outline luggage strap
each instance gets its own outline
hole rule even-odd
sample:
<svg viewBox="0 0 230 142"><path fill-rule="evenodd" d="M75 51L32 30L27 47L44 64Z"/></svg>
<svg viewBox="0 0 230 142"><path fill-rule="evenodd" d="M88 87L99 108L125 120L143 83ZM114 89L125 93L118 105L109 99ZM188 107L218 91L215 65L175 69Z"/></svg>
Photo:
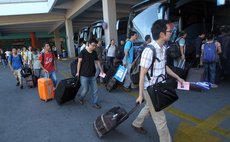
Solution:
<svg viewBox="0 0 230 142"><path fill-rule="evenodd" d="M51 93L52 90L52 87L49 86L49 74L47 73L45 73L46 83L47 88L48 86L48 96L50 99L51 96L52 91Z"/></svg>
<svg viewBox="0 0 230 142"><path fill-rule="evenodd" d="M50 87L49 83L49 79L47 77L46 81L46 85L48 88L48 96L50 99L51 95L52 87Z"/></svg>

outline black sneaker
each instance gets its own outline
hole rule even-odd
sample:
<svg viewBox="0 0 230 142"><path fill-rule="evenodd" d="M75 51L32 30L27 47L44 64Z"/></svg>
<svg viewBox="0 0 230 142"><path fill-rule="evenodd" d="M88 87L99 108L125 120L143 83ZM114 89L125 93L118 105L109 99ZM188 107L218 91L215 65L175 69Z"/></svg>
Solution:
<svg viewBox="0 0 230 142"><path fill-rule="evenodd" d="M126 92L131 92L131 89L129 88L123 87L123 90Z"/></svg>
<svg viewBox="0 0 230 142"><path fill-rule="evenodd" d="M135 127L135 126L131 124L131 127L136 131L141 134L146 134L148 132L142 127L138 128L140 127Z"/></svg>
<svg viewBox="0 0 230 142"><path fill-rule="evenodd" d="M20 82L17 82L16 86L19 86L20 84Z"/></svg>
<svg viewBox="0 0 230 142"><path fill-rule="evenodd" d="M23 89L23 85L22 86L21 84L20 89Z"/></svg>
<svg viewBox="0 0 230 142"><path fill-rule="evenodd" d="M101 109L101 106L100 105L96 103L96 104L93 105L93 107L97 109Z"/></svg>

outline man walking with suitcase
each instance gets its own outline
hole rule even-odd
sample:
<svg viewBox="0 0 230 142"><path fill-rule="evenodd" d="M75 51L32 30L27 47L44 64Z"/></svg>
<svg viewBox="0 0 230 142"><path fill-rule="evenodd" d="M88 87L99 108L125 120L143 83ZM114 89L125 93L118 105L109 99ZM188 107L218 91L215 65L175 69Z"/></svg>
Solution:
<svg viewBox="0 0 230 142"><path fill-rule="evenodd" d="M40 64L41 62L41 67L44 73L49 75L47 76L50 78L51 78L53 85L54 89L56 89L57 79L56 73L57 69L55 56L51 51L51 49L49 43L45 43L44 49L44 53L43 53L39 56Z"/></svg>
<svg viewBox="0 0 230 142"><path fill-rule="evenodd" d="M136 102L141 103L144 97L146 103L145 105L135 120L133 121L132 126L137 132L144 134L147 132L142 126L144 121L145 117L150 113L153 120L156 126L157 131L159 135L160 142L171 142L172 140L168 129L167 124L166 118L163 110L162 110L158 112L155 111L151 100L149 95L146 89L147 89L148 86L154 84L152 83L156 81L157 76L161 74L165 74L166 73L178 80L178 81L182 83L183 81L180 77L173 72L167 65L166 67L166 57L165 59L166 53L166 49L164 45L170 38L172 34L172 33L169 21L165 20L157 20L152 26L151 31L153 39L153 40L150 44L154 47L156 52L156 56L159 60L160 61L156 60L153 61L153 50L149 48L145 48L141 56L140 66L141 66L140 74L139 89L139 95L136 101ZM150 81L146 78L147 73L151 75L151 69L153 72L153 76L152 76Z"/></svg>
<svg viewBox="0 0 230 142"><path fill-rule="evenodd" d="M98 104L98 96L97 91L98 91L96 79L95 75L96 71L95 64L96 63L100 69L101 73L104 73L100 64L97 53L95 50L97 45L97 40L93 39L90 39L88 43L89 43L89 46L88 46L80 52L78 60L77 71L77 72L76 76L80 77L80 81L81 83L82 89L79 95L79 101L82 105L84 103L84 99L86 95L90 88L92 89L92 103L94 108L99 109L102 107Z"/></svg>

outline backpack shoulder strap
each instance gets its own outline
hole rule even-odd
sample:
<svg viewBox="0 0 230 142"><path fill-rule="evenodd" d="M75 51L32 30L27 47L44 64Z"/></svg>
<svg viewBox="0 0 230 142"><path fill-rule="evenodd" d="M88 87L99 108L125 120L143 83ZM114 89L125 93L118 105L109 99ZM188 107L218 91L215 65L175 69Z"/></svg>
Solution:
<svg viewBox="0 0 230 142"><path fill-rule="evenodd" d="M156 56L156 50L153 45L149 44L148 44L146 48L150 48L152 50L153 54L152 59L152 63L150 67L151 69L151 74L149 75L147 71L147 76L148 80L151 80L150 75L152 78L153 74L153 65L156 59L159 63L160 61Z"/></svg>
<svg viewBox="0 0 230 142"><path fill-rule="evenodd" d="M111 44L109 44L108 49L111 47Z"/></svg>
<svg viewBox="0 0 230 142"><path fill-rule="evenodd" d="M22 58L20 54L17 55L19 56L22 66L23 64Z"/></svg>
<svg viewBox="0 0 230 142"><path fill-rule="evenodd" d="M13 56L13 55L10 55L10 63L12 66Z"/></svg>
<svg viewBox="0 0 230 142"><path fill-rule="evenodd" d="M44 56L45 56L43 51L42 56L42 61L41 63L44 67Z"/></svg>
<svg viewBox="0 0 230 142"><path fill-rule="evenodd" d="M52 59L53 57L52 61L52 65L54 65L55 56L53 52L52 53Z"/></svg>

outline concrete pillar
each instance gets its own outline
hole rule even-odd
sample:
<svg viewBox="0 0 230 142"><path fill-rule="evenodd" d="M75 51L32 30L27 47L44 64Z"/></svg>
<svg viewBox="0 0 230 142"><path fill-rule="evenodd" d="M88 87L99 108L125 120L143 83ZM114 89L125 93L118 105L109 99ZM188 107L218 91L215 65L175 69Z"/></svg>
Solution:
<svg viewBox="0 0 230 142"><path fill-rule="evenodd" d="M57 49L58 54L61 54L61 46L60 35L59 30L55 30L54 33L54 37L55 45Z"/></svg>
<svg viewBox="0 0 230 142"><path fill-rule="evenodd" d="M35 32L31 32L30 34L31 40L31 44L32 48L36 48L36 37Z"/></svg>
<svg viewBox="0 0 230 142"><path fill-rule="evenodd" d="M117 41L118 37L117 39L116 23L117 19L116 14L116 0L102 0L103 8L103 19L107 24L107 29L105 29L105 44L107 45L109 44L111 39L115 39L116 43L119 41Z"/></svg>
<svg viewBox="0 0 230 142"><path fill-rule="evenodd" d="M73 28L72 24L72 20L68 19L65 20L66 34L67 47L68 53L68 57L75 57L74 41Z"/></svg>

